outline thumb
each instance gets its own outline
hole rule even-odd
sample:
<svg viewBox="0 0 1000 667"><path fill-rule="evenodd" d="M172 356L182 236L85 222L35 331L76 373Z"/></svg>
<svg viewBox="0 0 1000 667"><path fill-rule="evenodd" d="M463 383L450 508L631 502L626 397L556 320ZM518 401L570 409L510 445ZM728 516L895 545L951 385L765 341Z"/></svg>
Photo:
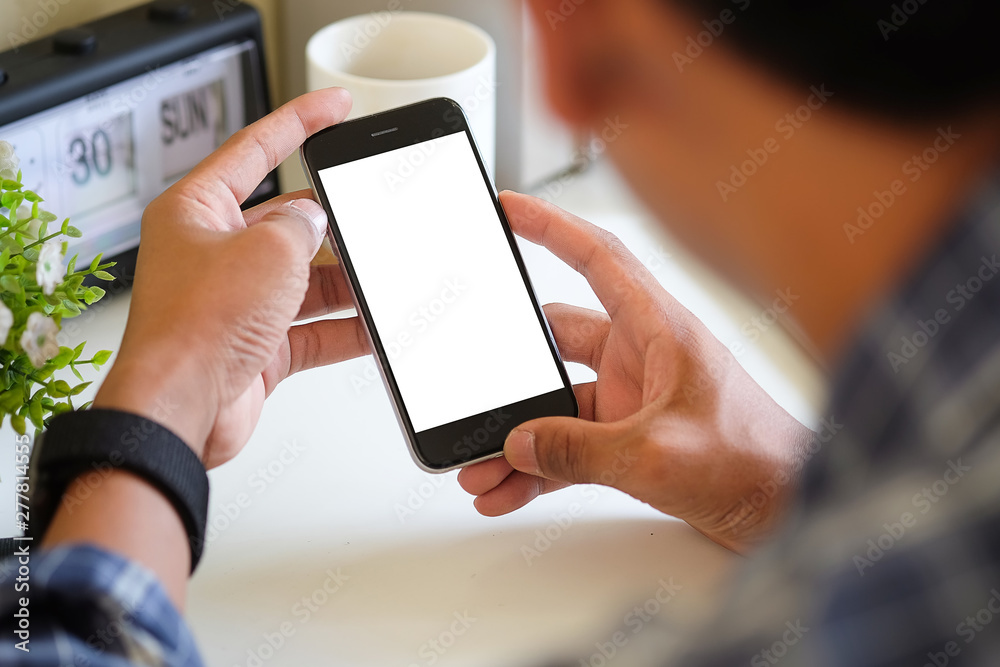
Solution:
<svg viewBox="0 0 1000 667"><path fill-rule="evenodd" d="M294 264L311 261L318 252L328 228L328 217L321 205L310 199L303 198L291 201L273 210L249 229L250 233L269 235L268 242L273 252L282 253L286 255L280 258L282 264Z"/></svg>
<svg viewBox="0 0 1000 667"><path fill-rule="evenodd" d="M558 481L573 483L598 483L614 487L636 460L626 448L629 441L624 425L589 422L585 420L568 418L547 418L533 421L518 427L510 434L505 443L505 455L511 466L520 471Z"/></svg>

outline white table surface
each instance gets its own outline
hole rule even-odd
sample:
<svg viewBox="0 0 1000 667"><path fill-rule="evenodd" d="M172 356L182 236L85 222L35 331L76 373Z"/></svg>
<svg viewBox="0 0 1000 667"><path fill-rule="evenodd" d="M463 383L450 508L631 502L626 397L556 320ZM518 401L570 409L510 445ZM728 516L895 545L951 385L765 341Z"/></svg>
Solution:
<svg viewBox="0 0 1000 667"><path fill-rule="evenodd" d="M634 604L654 596L661 578L684 586L669 610L681 618L695 617L709 605L736 559L689 528L612 489L579 487L552 494L505 518L480 517L452 474L434 477L417 470L407 453L384 390L378 381L359 387L371 358L302 374L283 383L267 404L256 432L242 456L213 473L208 552L191 585L187 614L209 666L374 665L535 665L570 648L594 647ZM654 228L607 165L598 165L553 198L558 204L618 234L676 297L703 319L726 344L742 342L747 350L739 360L783 406L809 425L823 402L821 377L778 329L771 329L756 343L744 339L739 327L761 311L724 288ZM537 247L523 244L527 264L542 303L561 301L591 307L600 307L584 280ZM101 304L81 319L64 343L87 339L94 349L118 347L128 310L127 292ZM573 367L574 379L586 380L590 373ZM537 531L555 538L546 548ZM526 548L540 551L529 563Z"/></svg>

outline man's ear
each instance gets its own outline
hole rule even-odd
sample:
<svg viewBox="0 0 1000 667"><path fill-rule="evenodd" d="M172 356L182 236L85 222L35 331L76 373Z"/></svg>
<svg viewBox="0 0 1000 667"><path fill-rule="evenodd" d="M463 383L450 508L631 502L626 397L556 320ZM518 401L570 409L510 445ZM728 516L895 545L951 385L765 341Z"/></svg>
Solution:
<svg viewBox="0 0 1000 667"><path fill-rule="evenodd" d="M589 70L601 36L594 32L596 5L601 4L600 0L527 0L534 22L543 58L544 78L548 99L555 112L571 125L577 127L586 127L593 120L595 95L593 75Z"/></svg>

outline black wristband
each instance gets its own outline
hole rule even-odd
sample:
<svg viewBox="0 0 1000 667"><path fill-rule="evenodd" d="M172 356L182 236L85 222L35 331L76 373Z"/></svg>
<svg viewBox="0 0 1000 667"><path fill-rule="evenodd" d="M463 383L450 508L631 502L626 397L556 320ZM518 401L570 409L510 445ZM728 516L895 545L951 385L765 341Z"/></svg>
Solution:
<svg viewBox="0 0 1000 667"><path fill-rule="evenodd" d="M150 420L133 414L111 410L94 409L78 412L65 413L54 418L35 444L30 470L32 514L28 534L38 540L42 537L50 524L70 483L88 472L99 474L111 468L130 472L156 487L173 505L184 524L191 551L191 573L197 567L203 551L208 509L209 483L204 465L190 447L168 429Z"/></svg>

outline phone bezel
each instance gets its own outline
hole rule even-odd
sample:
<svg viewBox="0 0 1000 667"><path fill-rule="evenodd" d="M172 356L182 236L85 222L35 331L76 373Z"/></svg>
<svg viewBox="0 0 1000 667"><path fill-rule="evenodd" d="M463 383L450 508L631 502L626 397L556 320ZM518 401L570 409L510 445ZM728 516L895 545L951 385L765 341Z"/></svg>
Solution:
<svg viewBox="0 0 1000 667"><path fill-rule="evenodd" d="M578 416L579 410L573 389L553 335L539 303L497 192L461 106L448 98L437 98L332 126L310 137L301 148L302 162L315 194L328 213L331 241L350 289L354 303L363 323L383 381L390 395L396 415L415 463L426 472L442 473L503 455L503 443L513 427L541 416ZM461 132L467 136L531 301L563 382L563 387L555 392L537 397L423 432L425 438L440 437L445 444L453 432L479 433L488 431L488 416L482 426L471 431L465 431L479 424L484 415L511 409L510 418L501 423L482 445L474 441L477 448L471 457L442 460L429 454L421 440L421 435L413 429L407 408L394 377L388 355L376 328L331 206L319 177L321 170ZM458 458L458 442L450 445Z"/></svg>

